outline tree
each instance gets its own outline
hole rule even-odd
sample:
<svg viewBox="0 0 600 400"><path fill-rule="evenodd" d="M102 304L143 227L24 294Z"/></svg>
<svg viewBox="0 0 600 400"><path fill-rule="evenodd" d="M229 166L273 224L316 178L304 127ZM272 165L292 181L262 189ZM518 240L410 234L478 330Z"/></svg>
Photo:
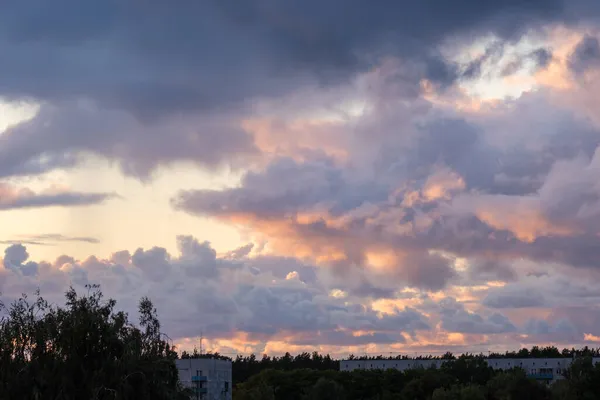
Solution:
<svg viewBox="0 0 600 400"><path fill-rule="evenodd" d="M345 396L343 388L336 382L330 379L324 378L320 378L304 397L304 400L344 400Z"/></svg>
<svg viewBox="0 0 600 400"><path fill-rule="evenodd" d="M36 301L30 302L26 294L7 307L0 303L0 311L5 314L0 322L0 399L48 399L67 400L84 399L101 400L118 399L123 400L144 398L153 400L172 399L187 399L188 392L180 386L175 362L176 353L160 331L160 324L156 316L156 311L149 299L142 299L139 306L140 328L129 323L127 313L113 311L117 302L113 300L104 300L99 286L87 286L88 294L80 297L72 287L66 293L66 308L52 306L36 292Z"/></svg>

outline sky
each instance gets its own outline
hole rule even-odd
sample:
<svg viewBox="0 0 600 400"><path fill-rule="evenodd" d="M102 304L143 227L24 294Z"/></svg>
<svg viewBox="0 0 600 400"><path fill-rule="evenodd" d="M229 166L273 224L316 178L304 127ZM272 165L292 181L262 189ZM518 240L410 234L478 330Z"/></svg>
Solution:
<svg viewBox="0 0 600 400"><path fill-rule="evenodd" d="M6 303L39 288L43 296L59 304L69 285L84 293L86 284L95 284L135 319L138 299L148 295L156 305L163 330L180 350L190 350L203 338L203 348L229 355L317 351L342 357L351 354L430 354L499 351L533 345L600 346L600 3L596 0L405 0L201 0L165 1L7 0L0 15L0 225L0 298Z"/></svg>

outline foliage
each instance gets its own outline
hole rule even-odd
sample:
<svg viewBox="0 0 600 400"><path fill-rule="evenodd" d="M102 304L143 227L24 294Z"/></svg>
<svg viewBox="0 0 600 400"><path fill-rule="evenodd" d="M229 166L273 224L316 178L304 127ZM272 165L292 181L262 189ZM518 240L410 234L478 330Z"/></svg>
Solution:
<svg viewBox="0 0 600 400"><path fill-rule="evenodd" d="M295 369L279 370L264 370L236 387L234 391L234 399L260 399L264 397L256 397L258 393L266 393L268 399L279 400L308 400L317 399L340 400L547 400L600 400L600 365L593 365L591 357L576 359L566 374L566 378L549 386L528 378L523 370L495 371L488 367L483 358L466 355L459 357L447 357L448 361L439 369L415 369L402 372L393 369L385 370L358 370L347 372L328 370Z"/></svg>
<svg viewBox="0 0 600 400"><path fill-rule="evenodd" d="M223 355L217 352L200 352L195 347L192 353L188 353L187 351L183 351L180 356L181 359L208 359L227 360L231 361L231 358Z"/></svg>
<svg viewBox="0 0 600 400"><path fill-rule="evenodd" d="M272 357L265 355L259 360L254 354L245 357L241 356L237 356L233 361L232 366L233 383L235 384L247 381L251 377L266 369L283 370L285 371L298 369L329 370L339 370L339 361L333 359L328 355L323 356L317 352L309 353L306 352L293 356L289 352L280 357Z"/></svg>
<svg viewBox="0 0 600 400"><path fill-rule="evenodd" d="M0 322L0 399L46 399L67 400L90 399L94 400L161 399L187 399L188 393L179 385L177 369L175 365L176 353L160 332L160 324L150 299L144 298L139 302L140 328L136 327L129 322L127 314L113 311L117 302L113 300L104 300L98 286L88 286L88 294L80 297L73 288L66 292L66 308L51 305L36 291L36 300L32 302L24 295L7 307L0 303L0 314L4 314Z"/></svg>

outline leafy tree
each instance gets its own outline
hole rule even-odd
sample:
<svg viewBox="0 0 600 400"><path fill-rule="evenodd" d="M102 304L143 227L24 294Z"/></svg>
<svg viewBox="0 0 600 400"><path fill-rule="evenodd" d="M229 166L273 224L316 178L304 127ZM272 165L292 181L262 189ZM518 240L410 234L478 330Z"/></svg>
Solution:
<svg viewBox="0 0 600 400"><path fill-rule="evenodd" d="M104 300L98 286L87 286L88 294L80 297L72 287L66 292L66 308L51 305L36 292L36 300L32 302L24 295L7 307L0 303L0 313L4 314L0 322L0 399L51 399L64 400L89 399L96 400L123 399L185 399L189 393L180 386L174 361L177 355L171 345L163 338L155 309L149 299L145 298L139 303L140 328L129 323L127 314L114 311L115 300Z"/></svg>

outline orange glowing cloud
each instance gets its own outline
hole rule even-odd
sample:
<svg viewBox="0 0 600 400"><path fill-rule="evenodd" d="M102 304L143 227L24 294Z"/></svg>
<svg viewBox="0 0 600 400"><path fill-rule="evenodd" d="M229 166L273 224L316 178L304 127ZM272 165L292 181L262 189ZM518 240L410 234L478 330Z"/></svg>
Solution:
<svg viewBox="0 0 600 400"><path fill-rule="evenodd" d="M494 228L511 232L520 240L524 242L532 242L539 236L555 235L566 236L573 234L574 230L570 227L554 225L541 212L540 200L536 197L524 197L497 195L470 195L457 198L453 203L457 210L472 212L482 221Z"/></svg>
<svg viewBox="0 0 600 400"><path fill-rule="evenodd" d="M344 125L338 122L323 120L296 120L289 122L270 119L253 119L242 122L242 127L253 135L256 146L264 153L292 158L298 161L302 161L307 150L323 152L334 159L344 163L348 158L348 149L344 147Z"/></svg>

